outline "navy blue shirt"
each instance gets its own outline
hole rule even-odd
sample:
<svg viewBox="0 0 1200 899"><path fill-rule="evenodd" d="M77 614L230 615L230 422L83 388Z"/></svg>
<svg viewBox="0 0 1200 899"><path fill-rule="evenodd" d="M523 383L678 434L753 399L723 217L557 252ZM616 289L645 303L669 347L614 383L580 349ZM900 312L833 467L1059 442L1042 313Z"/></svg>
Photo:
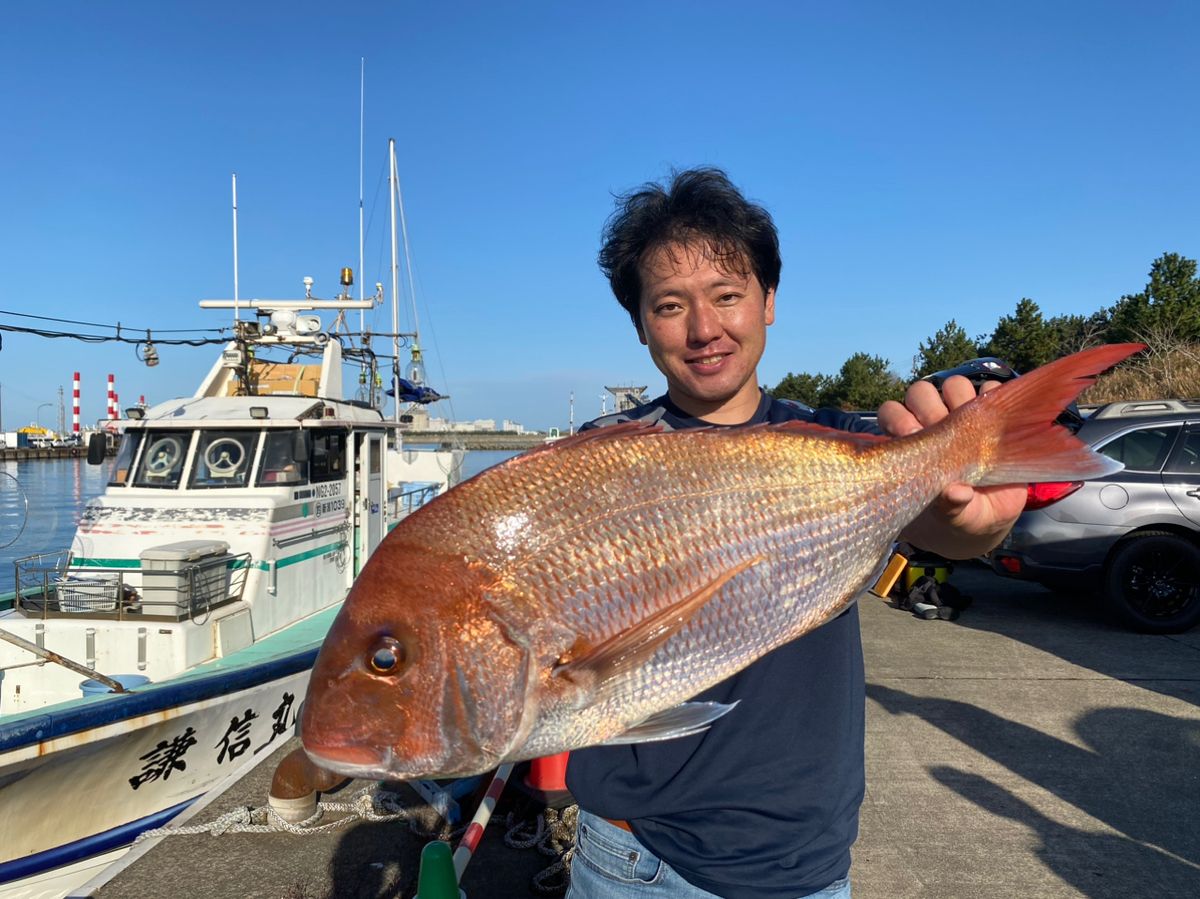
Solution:
<svg viewBox="0 0 1200 899"><path fill-rule="evenodd" d="M853 606L836 619L762 657L741 672L696 696L700 700L740 704L700 735L633 745L591 747L571 753L566 783L581 807L596 815L628 821L636 838L689 882L726 899L790 899L823 889L848 873L864 788L864 672L857 606ZM802 420L844 430L877 432L874 425L849 413L828 409L817 410L764 395L748 424ZM632 420L659 421L671 430L712 425L687 415L664 396L633 410L601 418L584 428Z"/></svg>

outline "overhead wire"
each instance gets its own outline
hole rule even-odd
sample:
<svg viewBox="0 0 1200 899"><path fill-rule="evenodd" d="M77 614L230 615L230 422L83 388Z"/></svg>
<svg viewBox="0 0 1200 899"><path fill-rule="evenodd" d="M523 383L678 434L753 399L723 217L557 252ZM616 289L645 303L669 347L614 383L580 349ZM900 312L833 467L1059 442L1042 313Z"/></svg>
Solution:
<svg viewBox="0 0 1200 899"><path fill-rule="evenodd" d="M119 322L115 325L50 317L4 310L0 310L0 315L35 319L63 324L70 324L90 327L111 328L118 332L124 329L139 331L144 331L148 329L123 325ZM154 329L157 333L194 333L223 332L229 329L223 328Z"/></svg>

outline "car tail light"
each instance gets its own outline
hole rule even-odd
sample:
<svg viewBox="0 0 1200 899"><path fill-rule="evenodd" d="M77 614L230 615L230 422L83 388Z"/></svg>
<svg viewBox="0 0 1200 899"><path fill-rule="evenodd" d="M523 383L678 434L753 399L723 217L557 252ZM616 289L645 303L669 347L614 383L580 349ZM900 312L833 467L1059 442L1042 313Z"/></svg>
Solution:
<svg viewBox="0 0 1200 899"><path fill-rule="evenodd" d="M1061 500L1072 494L1083 486L1083 481L1074 481L1070 482L1046 482L1029 484L1027 488L1027 497L1024 509L1028 511L1043 508Z"/></svg>
<svg viewBox="0 0 1200 899"><path fill-rule="evenodd" d="M997 556L996 560L1003 569L1011 574L1017 575L1021 573L1021 562L1018 558L1010 556Z"/></svg>

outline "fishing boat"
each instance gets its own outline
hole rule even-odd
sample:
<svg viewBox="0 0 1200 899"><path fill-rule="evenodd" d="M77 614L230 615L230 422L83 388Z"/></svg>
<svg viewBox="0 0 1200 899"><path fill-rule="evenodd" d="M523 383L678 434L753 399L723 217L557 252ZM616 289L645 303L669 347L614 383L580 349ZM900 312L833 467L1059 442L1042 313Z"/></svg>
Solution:
<svg viewBox="0 0 1200 899"><path fill-rule="evenodd" d="M349 587L375 548L401 518L458 480L463 451L403 446L398 415L387 421L375 354L322 323L320 312L367 308L376 300L316 299L307 280L301 300L205 301L201 305L249 310L194 395L129 411L106 491L88 503L70 547L17 561L15 590L0 607L0 896L63 896L119 857L140 832L168 822L206 793L267 757L292 734L316 651ZM344 396L343 369L358 366L357 396ZM88 461L103 462L105 435L97 433Z"/></svg>

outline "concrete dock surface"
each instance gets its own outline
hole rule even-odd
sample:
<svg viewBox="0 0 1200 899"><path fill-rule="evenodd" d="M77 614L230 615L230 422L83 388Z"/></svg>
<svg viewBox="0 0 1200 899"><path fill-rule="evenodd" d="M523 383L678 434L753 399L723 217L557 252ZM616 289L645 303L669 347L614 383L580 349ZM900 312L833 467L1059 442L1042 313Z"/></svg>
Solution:
<svg viewBox="0 0 1200 899"><path fill-rule="evenodd" d="M1145 636L1121 630L1102 616L1093 595L1062 596L1033 585L999 578L975 563L958 566L950 582L975 599L958 621L922 620L868 594L860 601L867 668L867 787L851 878L855 899L1059 897L1200 897L1200 630L1177 636ZM301 837L283 833L176 836L163 840L95 893L102 899L412 897L424 841L399 822L353 824L328 834ZM504 828L492 823L462 880L468 899L522 899L541 895L530 883L554 858L505 846ZM277 754L188 822L201 824L237 807L263 807ZM512 805L518 813L527 807L503 802L494 822ZM330 800L342 800L365 784L356 784Z"/></svg>

